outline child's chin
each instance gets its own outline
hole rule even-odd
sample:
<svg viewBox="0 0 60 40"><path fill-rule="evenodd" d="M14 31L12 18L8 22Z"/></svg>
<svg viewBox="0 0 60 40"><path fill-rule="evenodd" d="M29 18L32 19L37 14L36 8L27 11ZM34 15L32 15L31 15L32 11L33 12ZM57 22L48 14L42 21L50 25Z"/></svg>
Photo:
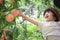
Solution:
<svg viewBox="0 0 60 40"><path fill-rule="evenodd" d="M47 19L44 20L47 22L49 22L49 20Z"/></svg>

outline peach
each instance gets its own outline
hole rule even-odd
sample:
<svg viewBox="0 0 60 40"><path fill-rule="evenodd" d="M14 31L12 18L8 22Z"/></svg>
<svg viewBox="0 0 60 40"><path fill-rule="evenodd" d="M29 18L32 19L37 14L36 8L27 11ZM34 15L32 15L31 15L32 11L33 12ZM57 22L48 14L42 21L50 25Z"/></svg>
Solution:
<svg viewBox="0 0 60 40"><path fill-rule="evenodd" d="M5 18L6 21L8 22L12 22L14 20L14 16L12 14L8 14Z"/></svg>
<svg viewBox="0 0 60 40"><path fill-rule="evenodd" d="M14 8L11 12L11 13L14 17L19 15L19 10L15 9Z"/></svg>

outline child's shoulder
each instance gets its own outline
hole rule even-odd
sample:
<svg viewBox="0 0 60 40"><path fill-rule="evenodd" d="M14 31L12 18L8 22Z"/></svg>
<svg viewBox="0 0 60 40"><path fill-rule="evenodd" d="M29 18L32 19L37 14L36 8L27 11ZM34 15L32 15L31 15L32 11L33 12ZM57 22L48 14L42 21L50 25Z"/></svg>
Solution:
<svg viewBox="0 0 60 40"><path fill-rule="evenodd" d="M59 22L60 24L60 21Z"/></svg>

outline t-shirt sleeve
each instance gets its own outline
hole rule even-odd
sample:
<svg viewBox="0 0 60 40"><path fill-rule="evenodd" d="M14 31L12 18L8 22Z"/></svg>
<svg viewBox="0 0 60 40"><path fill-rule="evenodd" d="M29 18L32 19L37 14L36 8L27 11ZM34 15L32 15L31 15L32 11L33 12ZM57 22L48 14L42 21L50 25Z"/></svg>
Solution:
<svg viewBox="0 0 60 40"><path fill-rule="evenodd" d="M59 22L59 28L60 26L60 20Z"/></svg>
<svg viewBox="0 0 60 40"><path fill-rule="evenodd" d="M43 24L41 23L43 22L38 22L38 30L42 31Z"/></svg>
<svg viewBox="0 0 60 40"><path fill-rule="evenodd" d="M60 20L59 23L60 25Z"/></svg>

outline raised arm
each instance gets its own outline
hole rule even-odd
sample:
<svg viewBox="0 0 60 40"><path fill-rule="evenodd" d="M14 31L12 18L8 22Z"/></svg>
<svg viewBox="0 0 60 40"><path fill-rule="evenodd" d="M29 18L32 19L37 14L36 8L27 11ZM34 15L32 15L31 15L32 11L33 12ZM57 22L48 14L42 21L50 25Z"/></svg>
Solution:
<svg viewBox="0 0 60 40"><path fill-rule="evenodd" d="M32 18L29 17L23 14L21 10L19 16L20 16L30 22L38 26L38 22Z"/></svg>

